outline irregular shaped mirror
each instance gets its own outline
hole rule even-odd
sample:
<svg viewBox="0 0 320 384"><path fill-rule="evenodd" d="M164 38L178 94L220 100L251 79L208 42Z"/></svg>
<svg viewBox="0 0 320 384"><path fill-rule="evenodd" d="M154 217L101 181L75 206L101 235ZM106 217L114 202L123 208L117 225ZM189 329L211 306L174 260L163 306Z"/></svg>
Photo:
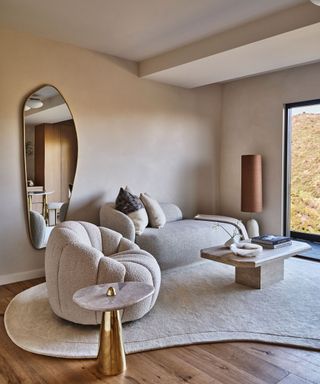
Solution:
<svg viewBox="0 0 320 384"><path fill-rule="evenodd" d="M61 222L65 219L72 191L77 161L77 138L74 120L65 100L55 87L47 85L38 89L27 98L24 104L24 125L23 130L25 178L28 222L31 242L35 248L40 249L45 247L51 231L57 223Z"/></svg>

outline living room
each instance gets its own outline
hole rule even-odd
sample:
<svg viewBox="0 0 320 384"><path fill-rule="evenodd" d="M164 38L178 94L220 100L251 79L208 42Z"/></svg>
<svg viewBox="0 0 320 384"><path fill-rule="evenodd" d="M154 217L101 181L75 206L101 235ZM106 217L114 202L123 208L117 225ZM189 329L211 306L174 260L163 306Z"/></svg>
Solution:
<svg viewBox="0 0 320 384"><path fill-rule="evenodd" d="M18 1L1 1L0 8L2 58L0 62L2 101L0 108L2 141L1 161L2 195L0 278L0 285L22 282L18 288L11 288L12 292L27 287L23 281L43 277L45 250L35 250L29 239L23 163L22 113L26 97L45 84L55 86L66 101L74 119L78 141L78 160L67 220L80 220L99 225L99 210L104 203L114 201L121 186L129 186L135 193L148 192L159 201L176 203L189 219L198 213L224 215L247 221L251 214L241 212L241 155L253 153L261 154L263 162L263 211L254 215L262 233L283 234L283 188L284 104L319 99L320 73L319 53L312 44L319 36L320 7L306 1L272 1L274 8L267 9L253 1L228 1L225 10L222 2L202 1L198 6L190 0L187 11L183 2L155 2L148 7L143 1L136 5L110 2L96 7L82 4L83 9L73 1L61 2L53 9L48 2L29 1L24 4ZM298 378L284 380L285 376L268 382L320 382L319 353L295 350L287 353L283 346L271 352L279 357L281 369ZM86 39L93 24L104 21L99 6L110 11L109 22L118 17L122 22L123 35L104 29L107 42L120 51L102 52L101 45L86 47ZM29 359L30 363L58 372L59 359L50 358L39 360L28 352L18 350L12 343L11 352L0 351L8 359L19 353L19 364L8 363L10 372L19 371L22 360ZM209 28L183 40L184 31L197 29L202 19L209 25L218 21L214 7L220 4L228 21L216 31ZM208 71L206 83L196 77L203 72L197 61L221 54L222 65ZM69 40L58 34L63 22L74 28L79 24L83 29L82 42ZM81 364L68 361L63 366L69 373L69 382L81 379ZM254 55L255 44L265 40L270 46L260 48L270 56L269 67L261 65L262 58ZM165 21L171 25L170 37L162 30L163 42L156 39L157 33L152 34L152 22L160 25ZM315 373L308 376L307 362L300 371L295 370L290 353L306 359ZM139 355L128 355L128 375L139 363ZM50 38L50 31L41 28L52 19L58 26ZM175 35L176 19L184 23L180 42ZM207 45L218 33L222 48ZM193 79L185 67L186 63L195 66ZM30 370L24 382L40 382L40 376L32 380ZM242 382L257 382L262 379L243 376ZM260 361L265 370L276 361ZM145 382L161 382L150 374ZM237 382L235 378L229 380L216 378L217 382ZM138 52L119 53L135 46ZM237 52L238 47L246 47L254 51ZM223 55L229 52L235 54L223 62ZM77 22L77 16L82 22L87 17L88 26ZM142 358L141 366L145 367L150 360ZM155 49L144 54L143 46ZM144 24L141 20L148 15L151 20ZM244 342L238 354L248 348ZM201 375L199 380L195 377L193 382L205 382ZM11 382L23 380L18 374ZM173 84L186 80L185 86ZM6 303L8 290L2 294ZM203 53L213 48L218 52ZM200 86L187 83L200 82ZM60 372L60 382L65 380ZM283 46L278 40L283 37Z"/></svg>

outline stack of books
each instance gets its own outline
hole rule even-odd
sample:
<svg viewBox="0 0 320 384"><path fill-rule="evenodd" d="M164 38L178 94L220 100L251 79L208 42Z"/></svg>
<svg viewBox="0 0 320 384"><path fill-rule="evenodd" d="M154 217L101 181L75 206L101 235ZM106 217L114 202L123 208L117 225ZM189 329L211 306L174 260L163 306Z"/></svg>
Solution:
<svg viewBox="0 0 320 384"><path fill-rule="evenodd" d="M279 248L284 246L288 246L292 244L290 237L281 236L269 235L263 235L261 236L253 237L251 240L252 243L261 245L265 248L272 248L270 249Z"/></svg>

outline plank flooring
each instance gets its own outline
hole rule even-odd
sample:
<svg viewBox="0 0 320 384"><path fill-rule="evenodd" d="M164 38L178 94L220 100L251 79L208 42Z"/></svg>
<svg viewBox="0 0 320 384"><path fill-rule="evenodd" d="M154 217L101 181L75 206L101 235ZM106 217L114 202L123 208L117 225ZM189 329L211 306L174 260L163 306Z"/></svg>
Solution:
<svg viewBox="0 0 320 384"><path fill-rule="evenodd" d="M104 377L96 371L95 360L80 360L51 358L30 353L21 349L11 342L5 331L3 316L6 306L17 293L43 281L42 278L29 281L12 284L0 287L0 384L20 384L73 383L146 384L186 383L195 384L320 384L320 352L267 344L247 342L241 342L206 344L172 348L134 354L127 356L127 370L124 374L110 378Z"/></svg>

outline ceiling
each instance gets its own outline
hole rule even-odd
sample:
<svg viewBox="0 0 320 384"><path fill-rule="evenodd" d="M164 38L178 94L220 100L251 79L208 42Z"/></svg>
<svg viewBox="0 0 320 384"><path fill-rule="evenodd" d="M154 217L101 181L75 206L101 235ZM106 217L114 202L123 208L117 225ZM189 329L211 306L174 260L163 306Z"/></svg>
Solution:
<svg viewBox="0 0 320 384"><path fill-rule="evenodd" d="M246 22L291 6L306 2L308 0L89 0L0 0L0 23L45 37L56 40L70 43L83 47L135 61L139 61L175 48Z"/></svg>
<svg viewBox="0 0 320 384"><path fill-rule="evenodd" d="M171 81L179 72L179 67L188 63L191 69L186 76L188 80L193 71L192 63L230 50L228 45L218 52L198 52L204 42L251 23L259 24L264 18L270 18L292 9L300 9L296 18L283 19L289 26L285 33L316 22L310 13L319 13L318 21L320 22L320 9L306 0L89 0L0 0L0 25L34 34L43 37L135 61L139 63L141 76L182 86L191 87L237 78L231 76L242 76L233 71L229 74L223 73L220 79L219 72L215 77L185 85L183 79ZM188 47L199 54L194 57L185 57ZM284 64L278 63L272 68L262 68L266 71L282 68ZM212 57L205 68L206 72L212 68L217 71L218 67L211 67ZM306 8L310 14L302 25L299 19L305 17ZM171 53L180 54L181 58L172 61ZM245 45L254 43L249 39L240 44ZM293 60L293 65L301 64L301 60ZM260 36L259 30L257 36L262 40L267 36ZM194 69L199 70L197 64ZM292 22L298 25L292 26Z"/></svg>
<svg viewBox="0 0 320 384"><path fill-rule="evenodd" d="M49 124L53 124L58 122L70 120L72 119L70 112L66 104L62 104L48 109L41 110L29 115L25 114L25 125L37 125L45 123Z"/></svg>
<svg viewBox="0 0 320 384"><path fill-rule="evenodd" d="M62 97L57 90L57 89L49 85L48 86L44 86L32 94L31 97L33 96L37 96L43 101L50 98L59 96L61 99L61 103L64 103L64 101Z"/></svg>

